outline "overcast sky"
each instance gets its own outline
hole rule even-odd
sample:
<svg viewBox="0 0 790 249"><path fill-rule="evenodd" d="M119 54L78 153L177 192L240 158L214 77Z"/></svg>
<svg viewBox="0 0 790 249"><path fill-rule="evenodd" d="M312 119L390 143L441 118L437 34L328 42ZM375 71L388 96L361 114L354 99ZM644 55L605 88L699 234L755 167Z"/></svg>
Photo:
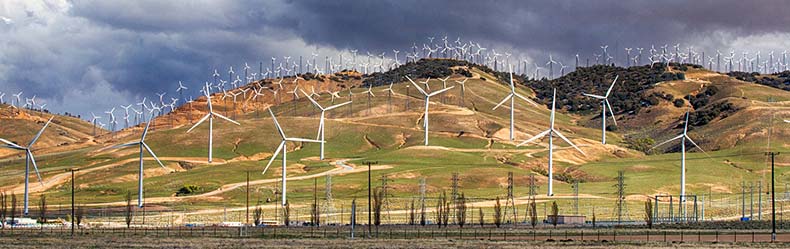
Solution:
<svg viewBox="0 0 790 249"><path fill-rule="evenodd" d="M392 56L392 49L406 51L414 43L425 43L430 36L477 42L484 46L544 64L550 54L569 65L573 63L572 56L578 52L583 59L601 51L599 46L607 44L612 53L624 54L624 47L646 47L680 43L682 47L692 46L709 52L736 50L761 51L765 59L772 49L778 58L790 45L790 1L655 1L522 1L366 1L342 1L338 0L294 1L137 0L132 1L80 0L0 0L0 92L5 92L7 102L12 94L23 90L26 97L37 95L37 101L49 103L47 108L55 112L68 111L86 116L91 112L99 112L165 91L173 97L179 80L187 83L193 96L201 83L208 80L215 68L224 74L231 65L239 72L245 61L255 66L260 61L267 62L273 57L309 55L313 53L333 55L353 49Z"/></svg>

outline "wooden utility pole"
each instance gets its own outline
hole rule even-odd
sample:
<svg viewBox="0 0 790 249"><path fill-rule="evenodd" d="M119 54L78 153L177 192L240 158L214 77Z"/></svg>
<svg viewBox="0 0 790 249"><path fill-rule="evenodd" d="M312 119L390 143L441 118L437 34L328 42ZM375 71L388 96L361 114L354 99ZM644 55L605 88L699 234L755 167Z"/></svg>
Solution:
<svg viewBox="0 0 790 249"><path fill-rule="evenodd" d="M779 154L779 152L769 152L765 153L771 157L771 196L772 202L771 200L772 208L772 229L771 240L773 243L776 239L776 223L775 200L775 177L774 179L775 173L775 156Z"/></svg>
<svg viewBox="0 0 790 249"><path fill-rule="evenodd" d="M246 224L250 224L249 219L249 192L250 182L249 184L250 177L250 173L251 172L247 171L246 178Z"/></svg>
<svg viewBox="0 0 790 249"><path fill-rule="evenodd" d="M74 224L75 222L75 172L80 170L78 169L80 168L70 168L66 170L71 172L71 234L72 238L74 236L75 228Z"/></svg>
<svg viewBox="0 0 790 249"><path fill-rule="evenodd" d="M378 164L378 162L373 162L367 161L369 162L364 162L362 163L367 164L368 168L368 235L369 237L372 233L372 216L371 209L372 211L371 198L372 193L371 176L371 165L374 164Z"/></svg>

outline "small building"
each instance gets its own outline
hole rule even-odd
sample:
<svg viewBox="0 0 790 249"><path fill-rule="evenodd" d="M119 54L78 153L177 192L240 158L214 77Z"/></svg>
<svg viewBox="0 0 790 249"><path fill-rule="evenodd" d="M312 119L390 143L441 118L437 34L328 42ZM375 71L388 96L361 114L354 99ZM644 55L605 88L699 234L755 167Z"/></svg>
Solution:
<svg viewBox="0 0 790 249"><path fill-rule="evenodd" d="M553 220L557 218L557 224L584 224L585 222L585 216L579 215L557 215L556 217L552 215L548 215L547 218L546 223L553 224Z"/></svg>

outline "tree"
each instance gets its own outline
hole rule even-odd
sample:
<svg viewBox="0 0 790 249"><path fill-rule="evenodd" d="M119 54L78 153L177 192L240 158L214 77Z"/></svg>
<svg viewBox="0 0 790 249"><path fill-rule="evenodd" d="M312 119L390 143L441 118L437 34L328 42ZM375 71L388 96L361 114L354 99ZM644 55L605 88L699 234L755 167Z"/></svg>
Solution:
<svg viewBox="0 0 790 249"><path fill-rule="evenodd" d="M444 207L442 214L442 219L444 227L447 227L449 223L449 215L451 211L450 202L446 201L446 197L445 196Z"/></svg>
<svg viewBox="0 0 790 249"><path fill-rule="evenodd" d="M290 205L288 200L286 200L283 210L283 214L284 222L285 226L289 226L290 222Z"/></svg>
<svg viewBox="0 0 790 249"><path fill-rule="evenodd" d="M653 221L653 208L652 199L648 197L645 203L645 221L649 229L652 229Z"/></svg>
<svg viewBox="0 0 790 249"><path fill-rule="evenodd" d="M79 228L84 218L84 214L85 210L84 206L78 206L76 210L75 218L76 220L76 226Z"/></svg>
<svg viewBox="0 0 790 249"><path fill-rule="evenodd" d="M254 223L256 227L260 225L262 222L262 218L263 212L261 207L260 206L260 201L256 206L253 212L254 222Z"/></svg>
<svg viewBox="0 0 790 249"><path fill-rule="evenodd" d="M420 219L420 224L421 226L425 226L426 224L426 211L425 207L424 202L421 202Z"/></svg>
<svg viewBox="0 0 790 249"><path fill-rule="evenodd" d="M133 219L132 204L132 197L131 192L127 191L126 197L125 198L126 202L125 217L125 221L128 229L129 228Z"/></svg>
<svg viewBox="0 0 790 249"><path fill-rule="evenodd" d="M414 225L415 223L415 217L416 213L415 212L415 208L414 203L415 205L415 201L412 197L411 206L410 204L409 221L409 225Z"/></svg>
<svg viewBox="0 0 790 249"><path fill-rule="evenodd" d="M456 210L455 220L456 218L456 222L462 229L466 222L466 216L467 208L464 193L461 193L459 197L457 198L456 203L455 212Z"/></svg>
<svg viewBox="0 0 790 249"><path fill-rule="evenodd" d="M530 219L530 223L533 228L535 228L537 224L538 220L537 214L536 203L533 197L528 206Z"/></svg>
<svg viewBox="0 0 790 249"><path fill-rule="evenodd" d="M375 192L373 197L374 197L373 209L374 213L374 225L378 227L381 223L381 213L383 205L383 198L384 192L382 188L378 188Z"/></svg>
<svg viewBox="0 0 790 249"><path fill-rule="evenodd" d="M551 222L554 227L556 227L558 223L558 219L559 211L558 205L555 200L554 202L553 200L551 209L552 217Z"/></svg>
<svg viewBox="0 0 790 249"><path fill-rule="evenodd" d="M4 191L0 193L0 222L5 222L7 215L7 195L5 191ZM5 226L2 226L3 230Z"/></svg>
<svg viewBox="0 0 790 249"><path fill-rule="evenodd" d="M592 223L593 227L596 227L596 222L595 207L593 207L592 214Z"/></svg>
<svg viewBox="0 0 790 249"><path fill-rule="evenodd" d="M436 209L434 213L437 226L441 227L442 226L443 216L443 212L445 212L444 207L444 193L441 193L438 198Z"/></svg>
<svg viewBox="0 0 790 249"><path fill-rule="evenodd" d="M494 220L494 223L498 229L501 226L502 222L502 210L500 200L499 196L498 198L497 196L496 201L494 208L494 212L493 216Z"/></svg>
<svg viewBox="0 0 790 249"><path fill-rule="evenodd" d="M43 224L47 222L47 217L46 219L47 210L46 197L47 196L43 195L41 197L40 208L39 206L40 222L42 223L42 227L41 227L43 230Z"/></svg>
<svg viewBox="0 0 790 249"><path fill-rule="evenodd" d="M13 192L11 195L11 211L10 209L11 217L11 222L13 223L15 222L17 205L17 199L15 194ZM12 227L13 229L13 226Z"/></svg>
<svg viewBox="0 0 790 249"><path fill-rule="evenodd" d="M479 224L482 228L484 225L484 214L482 208L479 208Z"/></svg>

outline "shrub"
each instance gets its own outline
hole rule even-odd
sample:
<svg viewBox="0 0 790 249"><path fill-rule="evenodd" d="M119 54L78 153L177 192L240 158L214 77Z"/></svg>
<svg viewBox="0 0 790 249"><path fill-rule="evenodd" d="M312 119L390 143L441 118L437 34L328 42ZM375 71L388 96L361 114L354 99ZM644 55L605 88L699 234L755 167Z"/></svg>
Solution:
<svg viewBox="0 0 790 249"><path fill-rule="evenodd" d="M196 185L186 184L184 186L177 191L176 196L185 196L195 194L202 191L202 187Z"/></svg>
<svg viewBox="0 0 790 249"><path fill-rule="evenodd" d="M683 107L685 105L685 101L682 99L678 99L680 98L673 100L673 105L678 108Z"/></svg>

